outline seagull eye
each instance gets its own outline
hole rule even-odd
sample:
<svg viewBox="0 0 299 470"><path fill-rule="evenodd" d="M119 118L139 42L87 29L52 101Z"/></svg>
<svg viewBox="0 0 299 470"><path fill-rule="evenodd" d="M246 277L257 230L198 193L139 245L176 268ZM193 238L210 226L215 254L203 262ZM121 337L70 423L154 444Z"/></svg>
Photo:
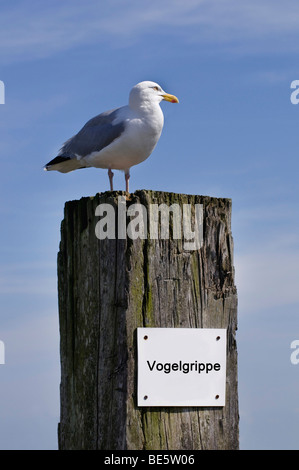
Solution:
<svg viewBox="0 0 299 470"><path fill-rule="evenodd" d="M153 88L155 91L159 91L159 88L156 86L155 86Z"/></svg>

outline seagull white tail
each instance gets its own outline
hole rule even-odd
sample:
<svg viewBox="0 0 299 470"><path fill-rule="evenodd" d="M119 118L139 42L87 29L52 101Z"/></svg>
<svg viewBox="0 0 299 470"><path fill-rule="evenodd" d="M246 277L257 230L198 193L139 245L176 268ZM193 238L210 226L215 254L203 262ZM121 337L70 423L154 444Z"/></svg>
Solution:
<svg viewBox="0 0 299 470"><path fill-rule="evenodd" d="M44 167L45 171L51 171L55 170L60 172L63 173L67 173L77 169L84 168L85 168L85 166L81 161L76 159L77 158L61 157L57 157L51 161Z"/></svg>

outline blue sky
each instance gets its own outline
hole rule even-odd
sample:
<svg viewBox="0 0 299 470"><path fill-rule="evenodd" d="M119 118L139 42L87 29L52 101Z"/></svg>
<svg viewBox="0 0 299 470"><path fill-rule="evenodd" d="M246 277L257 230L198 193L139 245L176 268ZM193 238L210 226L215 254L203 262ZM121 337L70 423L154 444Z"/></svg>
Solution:
<svg viewBox="0 0 299 470"><path fill-rule="evenodd" d="M180 104L162 103L165 125L160 141L149 159L131 170L130 190L149 189L232 198L233 207L232 226L235 248L236 281L239 299L239 328L237 337L239 356L240 441L242 449L299 449L298 408L299 367L290 363L291 342L299 338L299 299L298 146L299 106L290 103L291 82L299 78L299 3L295 0L209 0L119 1L48 1L18 0L1 4L0 27L0 79L5 83L5 104L0 105L1 210L0 253L0 338L5 344L6 364L0 366L0 449L56 449L59 414L59 345L56 280L56 262L64 202L109 189L107 171L90 169L65 175L54 172L46 173L42 168L56 153L64 141L78 131L87 120L102 111L126 104L130 87L142 80L155 80L168 92L178 96ZM116 173L115 180L116 189L124 189L123 173Z"/></svg>

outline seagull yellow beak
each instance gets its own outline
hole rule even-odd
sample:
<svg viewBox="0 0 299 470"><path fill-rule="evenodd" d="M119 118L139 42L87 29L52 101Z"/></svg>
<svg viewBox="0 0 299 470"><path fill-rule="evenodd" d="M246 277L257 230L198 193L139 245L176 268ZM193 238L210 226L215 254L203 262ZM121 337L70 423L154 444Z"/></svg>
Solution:
<svg viewBox="0 0 299 470"><path fill-rule="evenodd" d="M166 93L162 95L163 99L172 103L179 103L179 101L177 97L173 95Z"/></svg>

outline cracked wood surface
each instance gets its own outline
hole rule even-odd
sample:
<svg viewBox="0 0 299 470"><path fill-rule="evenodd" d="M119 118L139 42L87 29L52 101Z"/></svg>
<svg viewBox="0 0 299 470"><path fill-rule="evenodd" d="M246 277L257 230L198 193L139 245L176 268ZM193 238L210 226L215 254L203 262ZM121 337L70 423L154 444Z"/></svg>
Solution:
<svg viewBox="0 0 299 470"><path fill-rule="evenodd" d="M112 204L117 213L117 197L126 194L121 192L106 192L90 198L67 202L61 228L61 241L58 256L58 280L61 370L61 412L58 434L60 449L161 450L238 449L239 432L236 335L237 325L237 294L234 281L233 246L231 231L231 200L225 199L141 190L130 195L127 206L141 202L146 208L150 204L203 204L203 247L195 251L185 251L181 240L148 239L98 239L95 234L95 227L100 218L94 215L98 204ZM227 375L225 407L141 408L136 407L137 356L136 327L227 328Z"/></svg>

